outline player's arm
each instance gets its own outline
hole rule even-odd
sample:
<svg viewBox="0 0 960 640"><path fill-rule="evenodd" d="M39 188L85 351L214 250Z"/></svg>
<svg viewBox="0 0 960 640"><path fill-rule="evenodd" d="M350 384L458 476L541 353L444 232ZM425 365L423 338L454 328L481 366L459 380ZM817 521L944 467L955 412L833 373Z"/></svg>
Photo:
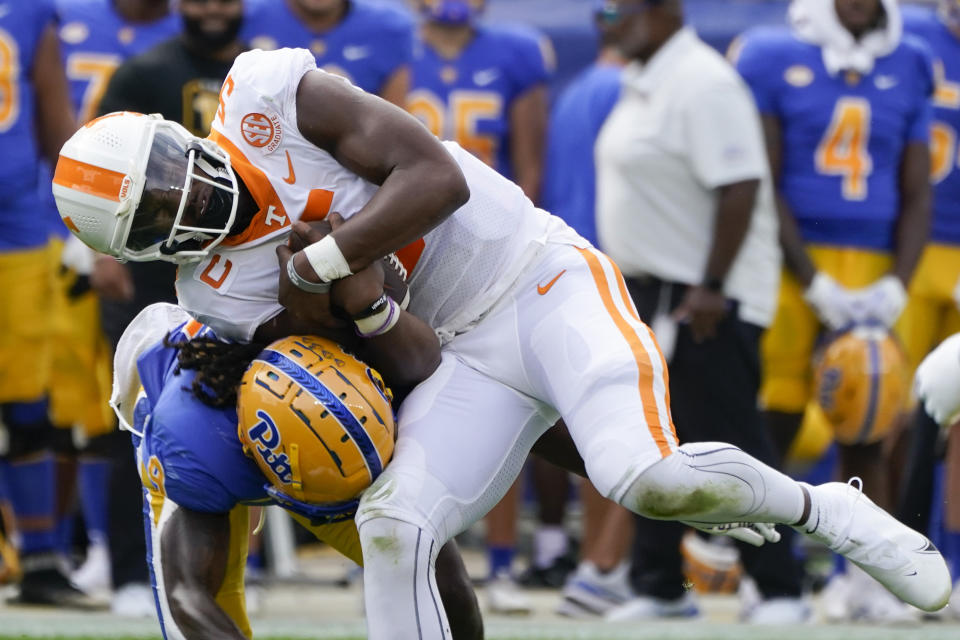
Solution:
<svg viewBox="0 0 960 640"><path fill-rule="evenodd" d="M69 98L69 88L60 53L59 41L55 25L51 23L45 28L35 55L31 80L36 92L36 106L39 138L44 156L52 165L56 164L61 147L77 128L76 120Z"/></svg>
<svg viewBox="0 0 960 640"><path fill-rule="evenodd" d="M929 235L931 222L930 152L926 142L912 141L905 146L900 168L900 181L901 207L896 229L895 241L896 245L893 274L906 286L909 282Z"/></svg>
<svg viewBox="0 0 960 640"><path fill-rule="evenodd" d="M409 65L402 65L394 70L386 79L378 94L383 99L401 108L404 108L410 90L411 78L411 71Z"/></svg>
<svg viewBox="0 0 960 640"><path fill-rule="evenodd" d="M411 388L431 375L440 363L440 346L434 331L424 322L399 307L398 301L385 295L385 271L378 260L356 274L334 282L330 294L330 302L348 317L354 320L351 332L355 334L349 342L338 341L357 350L360 357L378 371L395 391L400 392ZM277 251L280 264L281 292L290 286L286 264L298 247L318 242L328 233L321 225L312 226L302 222L294 224L290 243L293 247L279 246ZM291 314L298 323L310 333L315 329L326 335L329 331L321 324L315 324ZM336 213L327 216L334 232L344 224ZM299 292L308 305L310 298L319 296ZM406 286L401 282L403 293L393 292L394 297L402 299ZM399 279L399 274L394 274L394 281Z"/></svg>
<svg viewBox="0 0 960 640"><path fill-rule="evenodd" d="M779 239L785 263L787 267L805 288L809 286L816 272L816 268L806 251L798 225L780 189L775 187L775 201L779 225ZM782 175L782 139L780 122L776 116L763 113L761 117L768 156L774 185L778 185Z"/></svg>
<svg viewBox="0 0 960 640"><path fill-rule="evenodd" d="M165 524L160 541L165 594L173 621L187 639L217 640L221 639L244 640L245 636L230 617L216 602L216 596L227 573L230 542L230 513L204 513L178 507Z"/></svg>
<svg viewBox="0 0 960 640"><path fill-rule="evenodd" d="M345 167L381 187L371 200L332 235L350 270L355 273L372 262L419 239L469 200L469 189L459 166L436 138L411 115L384 100L358 90L343 80L319 71L305 74L299 85L296 99L298 128L309 141L332 154ZM304 253L300 252L294 258L299 273L307 277L316 273Z"/></svg>
<svg viewBox="0 0 960 640"><path fill-rule="evenodd" d="M510 124L510 152L515 181L529 198L535 202L539 199L543 176L545 138L548 119L548 104L547 89L545 85L538 84L517 97L511 104L509 116Z"/></svg>

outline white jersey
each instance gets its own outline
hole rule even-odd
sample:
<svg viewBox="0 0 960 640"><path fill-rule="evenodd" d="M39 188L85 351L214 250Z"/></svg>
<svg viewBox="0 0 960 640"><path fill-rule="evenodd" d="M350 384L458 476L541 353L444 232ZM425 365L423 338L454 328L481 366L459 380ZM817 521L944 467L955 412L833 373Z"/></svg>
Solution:
<svg viewBox="0 0 960 640"><path fill-rule="evenodd" d="M314 56L304 49L283 49L274 51L250 51L238 56L222 88L220 106L209 136L228 153L238 177L244 182L260 209L246 232L226 240L202 261L180 266L176 285L180 305L201 322L210 325L220 336L249 341L259 325L283 310L277 301L279 270L274 248L286 240L292 222L320 220L333 210L349 219L369 201L378 187L340 165L329 153L303 138L297 126L296 92L303 75L316 69ZM586 242L556 217L536 208L520 189L452 142L443 144L462 169L472 194L469 201L422 239L397 252L408 272L411 301L408 310L434 328L443 343L474 325L509 288L547 241L588 246Z"/></svg>

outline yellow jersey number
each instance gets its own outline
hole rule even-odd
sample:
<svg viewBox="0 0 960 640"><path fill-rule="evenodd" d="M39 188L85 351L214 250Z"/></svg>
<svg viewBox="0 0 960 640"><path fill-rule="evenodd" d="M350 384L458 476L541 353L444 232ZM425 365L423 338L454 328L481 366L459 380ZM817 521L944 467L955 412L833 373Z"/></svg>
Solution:
<svg viewBox="0 0 960 640"><path fill-rule="evenodd" d="M867 100L860 98L845 97L838 100L835 106L830 126L820 142L815 155L816 168L821 174L842 177L842 193L845 200L863 201L868 197L867 180L873 169L873 163L868 148L870 137L871 107Z"/></svg>
<svg viewBox="0 0 960 640"><path fill-rule="evenodd" d="M17 42L7 31L0 29L0 132L8 131L17 121L19 114L19 80L21 72L19 49Z"/></svg>
<svg viewBox="0 0 960 640"><path fill-rule="evenodd" d="M933 183L937 184L946 178L955 167L960 167L960 150L958 150L958 133L954 128L943 122L937 121L932 125L931 134L931 175ZM933 100L934 106L946 109L960 110L960 83L947 80L942 61L938 60L934 62L934 72L936 87Z"/></svg>
<svg viewBox="0 0 960 640"><path fill-rule="evenodd" d="M70 81L86 82L86 87L83 93L79 116L82 123L86 123L95 117L98 109L111 77L122 61L120 57L115 55L76 52L69 55L66 62L66 74Z"/></svg>
<svg viewBox="0 0 960 640"><path fill-rule="evenodd" d="M498 150L498 140L496 136L478 133L478 122L483 119L500 119L503 109L503 101L500 95L487 91L457 90L450 93L448 109L434 93L428 90L421 89L412 92L408 99L407 108L410 113L419 119L435 135L443 139L452 139L490 166L494 166Z"/></svg>

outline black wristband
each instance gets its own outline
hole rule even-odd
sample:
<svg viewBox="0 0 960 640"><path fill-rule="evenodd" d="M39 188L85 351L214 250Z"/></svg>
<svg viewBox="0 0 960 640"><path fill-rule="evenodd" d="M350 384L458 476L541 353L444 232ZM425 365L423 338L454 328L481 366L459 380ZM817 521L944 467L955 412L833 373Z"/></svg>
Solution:
<svg viewBox="0 0 960 640"><path fill-rule="evenodd" d="M723 293L724 283L722 278L714 277L707 277L703 282L702 286L708 290L715 293Z"/></svg>
<svg viewBox="0 0 960 640"><path fill-rule="evenodd" d="M367 307L359 312L351 315L351 319L356 320L360 320L371 317L381 312L388 302L386 293L382 293L381 296Z"/></svg>

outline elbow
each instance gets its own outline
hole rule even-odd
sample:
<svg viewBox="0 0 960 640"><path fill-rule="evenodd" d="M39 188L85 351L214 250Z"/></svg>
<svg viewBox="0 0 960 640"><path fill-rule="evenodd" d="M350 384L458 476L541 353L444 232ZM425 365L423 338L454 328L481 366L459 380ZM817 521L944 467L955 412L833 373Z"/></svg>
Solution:
<svg viewBox="0 0 960 640"><path fill-rule="evenodd" d="M466 204L469 200L471 196L470 190L466 179L460 167L455 163L453 163L454 170L449 172L446 188L448 196L448 200L451 204L453 210L458 209Z"/></svg>

